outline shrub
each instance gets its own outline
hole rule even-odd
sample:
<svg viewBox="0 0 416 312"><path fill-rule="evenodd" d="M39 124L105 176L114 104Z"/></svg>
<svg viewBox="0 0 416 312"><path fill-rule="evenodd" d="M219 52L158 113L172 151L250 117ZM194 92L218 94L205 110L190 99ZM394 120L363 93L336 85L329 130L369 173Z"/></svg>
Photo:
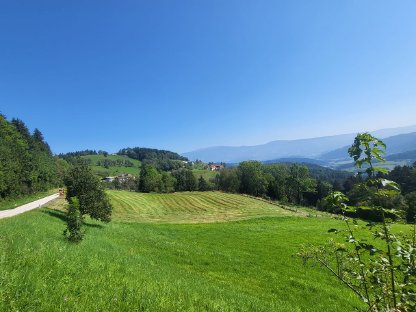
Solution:
<svg viewBox="0 0 416 312"><path fill-rule="evenodd" d="M83 222L83 218L80 212L79 207L79 201L75 196L69 199L69 204L66 216L67 220L67 227L64 232L64 234L68 240L75 243L79 242L83 239L84 233L80 230Z"/></svg>

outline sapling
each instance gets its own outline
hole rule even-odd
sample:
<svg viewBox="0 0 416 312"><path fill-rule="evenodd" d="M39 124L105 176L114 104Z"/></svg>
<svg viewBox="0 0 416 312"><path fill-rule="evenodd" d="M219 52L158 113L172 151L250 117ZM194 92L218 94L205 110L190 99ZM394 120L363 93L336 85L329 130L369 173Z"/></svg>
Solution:
<svg viewBox="0 0 416 312"><path fill-rule="evenodd" d="M298 254L305 263L309 260L313 260L329 271L360 298L367 305L368 311L416 311L416 269L415 265L416 253L416 229L414 225L411 235L399 237L392 233L388 221L385 217L383 208L373 205L371 209L378 209L381 215L381 224L370 223L366 226L371 232L375 239L380 239L383 243L368 244L365 239L358 238L355 234L355 230L360 224L355 220L351 221L344 217L346 229L340 231L334 228L328 231L334 233L345 233L346 244L338 244L333 241L323 246L315 247L304 247ZM364 166L367 179L364 183L368 190L368 197L370 204L378 199L394 196L400 193L398 185L392 181L375 177L375 172L384 172L384 169L374 166L374 161L384 162L383 154L386 147L384 143L368 133L357 135L353 144L349 150L349 155L354 159L356 167L360 169ZM348 198L340 192L332 192L325 200L336 208L345 209ZM382 244L385 248L379 248Z"/></svg>

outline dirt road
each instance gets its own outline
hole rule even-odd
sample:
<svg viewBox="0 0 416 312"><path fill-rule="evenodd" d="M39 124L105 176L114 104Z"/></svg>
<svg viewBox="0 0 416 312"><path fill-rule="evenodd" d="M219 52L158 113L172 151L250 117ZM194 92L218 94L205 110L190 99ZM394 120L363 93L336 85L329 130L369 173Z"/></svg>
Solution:
<svg viewBox="0 0 416 312"><path fill-rule="evenodd" d="M13 209L6 210L0 211L0 219L10 217L38 208L55 199L59 197L59 194L57 193L35 201L18 207Z"/></svg>

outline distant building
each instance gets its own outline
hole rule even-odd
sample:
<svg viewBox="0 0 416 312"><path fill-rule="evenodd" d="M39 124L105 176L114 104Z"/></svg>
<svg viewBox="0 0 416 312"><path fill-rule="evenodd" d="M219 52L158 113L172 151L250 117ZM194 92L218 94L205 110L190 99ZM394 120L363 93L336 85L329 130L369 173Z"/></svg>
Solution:
<svg viewBox="0 0 416 312"><path fill-rule="evenodd" d="M129 174L121 174L116 177L109 176L101 179L103 180L101 181L105 182L110 183L117 179L120 183L123 183L130 179L135 179L135 177L133 175Z"/></svg>
<svg viewBox="0 0 416 312"><path fill-rule="evenodd" d="M120 174L122 175L118 175L117 178L120 183L126 182L126 181L130 179L134 179L134 176L130 174Z"/></svg>
<svg viewBox="0 0 416 312"><path fill-rule="evenodd" d="M222 164L210 164L209 167L211 171L218 171L224 168L224 165Z"/></svg>
<svg viewBox="0 0 416 312"><path fill-rule="evenodd" d="M102 181L105 182L110 183L114 181L115 177L109 177L111 176L102 178Z"/></svg>

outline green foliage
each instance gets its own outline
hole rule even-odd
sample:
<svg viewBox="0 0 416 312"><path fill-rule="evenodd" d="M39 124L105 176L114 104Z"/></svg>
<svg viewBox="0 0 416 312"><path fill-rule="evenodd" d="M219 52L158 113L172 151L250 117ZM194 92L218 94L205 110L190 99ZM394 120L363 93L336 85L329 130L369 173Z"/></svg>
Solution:
<svg viewBox="0 0 416 312"><path fill-rule="evenodd" d="M78 207L80 216L89 215L91 218L105 222L109 222L111 220L112 206L105 193L99 180L92 172L88 165L80 159L79 159L78 163L71 168L65 178L65 184L67 189L66 196L68 202L72 202L72 198L77 197L77 206L73 205L68 209L76 209L73 207ZM72 222L69 218L66 222Z"/></svg>
<svg viewBox="0 0 416 312"><path fill-rule="evenodd" d="M208 191L210 190L210 186L206 180L205 180L203 176L200 176L198 180L198 191Z"/></svg>
<svg viewBox="0 0 416 312"><path fill-rule="evenodd" d="M0 115L0 200L5 199L15 198L20 196L47 190L59 184L56 165L48 144L44 141L42 133L36 128L32 135L22 120L14 119L9 123L4 116Z"/></svg>
<svg viewBox="0 0 416 312"><path fill-rule="evenodd" d="M384 218L394 221L400 219L400 215L396 211L392 210L384 209L374 209L374 207L363 206L355 207L348 206L342 209L342 212L345 216L355 218L359 218L363 220L374 222L383 222Z"/></svg>
<svg viewBox="0 0 416 312"><path fill-rule="evenodd" d="M83 221L83 217L80 212L78 199L75 197L70 198L66 216L67 223L67 227L64 232L64 234L70 242L78 243L83 239L84 233L81 228Z"/></svg>
<svg viewBox="0 0 416 312"><path fill-rule="evenodd" d="M267 186L267 180L265 175L263 171L263 166L260 162L256 161L244 161L239 164L237 169L237 173L239 177L240 183L240 192L246 194L256 196L260 196L265 194Z"/></svg>
<svg viewBox="0 0 416 312"><path fill-rule="evenodd" d="M270 198L280 200L287 201L288 196L287 195L287 182L289 175L289 167L285 165L277 164L270 165L264 166L264 171L266 175L268 183L267 190L267 194Z"/></svg>
<svg viewBox="0 0 416 312"><path fill-rule="evenodd" d="M240 182L238 174L236 169L224 169L219 172L218 177L218 181L217 183L220 190L231 193L236 193L239 191L240 187Z"/></svg>
<svg viewBox="0 0 416 312"><path fill-rule="evenodd" d="M402 192L405 195L416 190L416 162L411 166L396 166L393 170L389 172L387 178L396 182L399 184Z"/></svg>
<svg viewBox="0 0 416 312"><path fill-rule="evenodd" d="M98 155L97 151L93 150L88 150L88 149L86 150L78 151L74 152L64 153L59 154L58 157L64 159L69 163L77 162L77 158L88 155Z"/></svg>
<svg viewBox="0 0 416 312"><path fill-rule="evenodd" d="M176 170L180 168L187 167L187 165L185 162L189 159L171 151L154 149L146 148L136 147L134 148L127 148L121 149L118 153L118 155L123 155L133 159L135 159L152 166L161 171L169 171Z"/></svg>
<svg viewBox="0 0 416 312"><path fill-rule="evenodd" d="M317 182L316 190L317 194L317 198L320 199L324 198L330 194L333 190L333 185L328 182L319 180ZM338 191L340 190L336 190L334 191Z"/></svg>
<svg viewBox="0 0 416 312"><path fill-rule="evenodd" d="M162 188L162 176L157 170L157 169L150 165L146 164L142 166L140 174L139 183L139 190L142 192L161 192Z"/></svg>
<svg viewBox="0 0 416 312"><path fill-rule="evenodd" d="M416 311L416 232L414 226L412 236L399 238L392 233L386 218L391 216L380 206L367 208L357 208L354 213L359 213L361 217L376 219L382 223L376 227L373 233L374 240L379 239L384 243L384 248L377 247L375 241L370 245L366 239L357 238L347 218L345 220L347 228L345 237L348 245L342 245L331 243L325 246L304 248L298 255L305 261L312 259L328 270L366 303L369 311ZM398 184L390 180L375 177L375 172L382 171L372 165L373 160L384 161L381 155L385 152L377 147L386 148L385 144L367 133L357 135L353 145L349 150L350 156L354 158L355 164L358 168L367 165L368 180L357 184L361 193L367 197L367 202L371 204L378 203L397 197L401 192ZM341 193L333 193L325 199L340 209L344 208L345 212L350 211L345 206L346 197ZM330 232L339 233L334 228ZM373 223L368 228L373 230Z"/></svg>
<svg viewBox="0 0 416 312"><path fill-rule="evenodd" d="M415 223L416 221L416 191L409 193L405 196L408 206L408 208L406 212L406 218L407 222L411 223Z"/></svg>
<svg viewBox="0 0 416 312"><path fill-rule="evenodd" d="M287 180L288 197L292 200L291 201L299 204L302 203L303 193L308 192L315 192L316 188L316 181L309 177L308 167L296 164L292 164L289 169L289 174Z"/></svg>
<svg viewBox="0 0 416 312"><path fill-rule="evenodd" d="M85 160L95 174L101 177L116 176L123 174L130 174L134 176L138 176L139 174L141 163L137 160L126 157L128 156L113 155L109 155L105 156L101 153L99 154L93 154L85 155L81 156L81 159ZM76 158L72 158L71 162L74 163L76 162Z"/></svg>
<svg viewBox="0 0 416 312"><path fill-rule="evenodd" d="M317 185L316 180L310 177L308 167L304 165L292 164L288 166L285 164L279 164L265 165L257 161L243 161L235 168L228 168L220 170L215 181L218 189L227 192L236 193L240 193L277 200L299 204L302 203L315 205L317 198ZM327 192L331 189L331 185L326 182L320 182L320 193ZM314 195L304 199L305 194Z"/></svg>
<svg viewBox="0 0 416 312"><path fill-rule="evenodd" d="M172 176L176 179L176 183L175 190L178 191L195 191L197 188L197 181L192 171L193 170L183 168L178 170L172 171Z"/></svg>
<svg viewBox="0 0 416 312"><path fill-rule="evenodd" d="M141 161L146 160L165 159L176 160L187 161L188 159L176 153L170 151L147 148L136 147L134 148L127 148L121 149L118 153L118 155L125 155L131 158L136 159Z"/></svg>
<svg viewBox="0 0 416 312"><path fill-rule="evenodd" d="M342 244L331 241L326 245L318 247L304 247L298 254L305 263L309 260L314 260L328 270L366 303L369 311L416 311L416 291L415 287L416 277L416 269L415 262L416 258L415 231L400 238L392 233L389 227L385 223L379 226L372 224L366 226L373 234L373 241L357 238L357 222L352 226L346 218L347 230L341 231L332 228L328 231L336 234L344 233L346 243ZM385 242L386 249L381 248L381 242Z"/></svg>
<svg viewBox="0 0 416 312"><path fill-rule="evenodd" d="M333 213L339 213L346 207L345 203L348 201L348 197L341 192L337 191L333 192L332 192L325 197L320 203L320 204L319 208L322 210Z"/></svg>
<svg viewBox="0 0 416 312"><path fill-rule="evenodd" d="M361 168L365 163L368 167L365 171L370 179L374 177L374 172L388 173L385 169L378 167L373 166L374 161L384 162L386 160L382 157L385 153L386 144L380 140L374 137L370 134L366 132L367 133L357 134L357 135L352 146L348 150L349 155L354 159L355 165L357 168Z"/></svg>
<svg viewBox="0 0 416 312"><path fill-rule="evenodd" d="M162 184L162 193L171 193L175 191L176 182L176 178L172 176L173 175L167 172L163 172L161 173L162 177L161 176Z"/></svg>

